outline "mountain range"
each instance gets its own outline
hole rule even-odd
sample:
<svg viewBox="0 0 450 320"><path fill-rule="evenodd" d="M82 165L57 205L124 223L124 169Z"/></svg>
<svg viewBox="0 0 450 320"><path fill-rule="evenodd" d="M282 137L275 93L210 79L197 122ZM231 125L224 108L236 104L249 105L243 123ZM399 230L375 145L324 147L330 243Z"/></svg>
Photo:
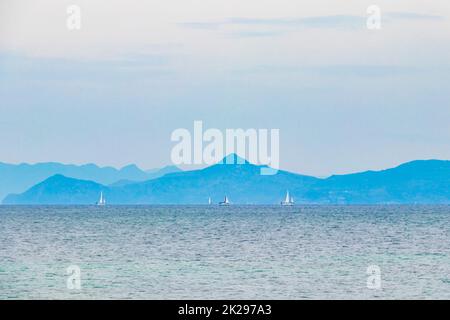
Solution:
<svg viewBox="0 0 450 320"><path fill-rule="evenodd" d="M100 167L94 164L88 164L77 166L51 162L49 163L27 164L23 163L17 165L13 164L0 163L0 200L10 193L20 193L25 191L36 184L54 175L59 174L76 179L89 180L105 185L114 184L124 185L130 183L148 180L157 178L167 173L181 171L176 166L169 166L159 169L154 169L146 171L141 170L135 165L129 165L119 169L111 167Z"/></svg>
<svg viewBox="0 0 450 320"><path fill-rule="evenodd" d="M94 204L98 199L100 192L104 193L108 204L206 204L210 196L215 203L223 200L226 194L233 204L279 204L288 189L297 204L450 204L450 161L438 160L419 160L406 163L391 169L333 176L326 178L318 178L280 170L276 175L260 175L261 166L255 165L243 160L243 163L226 164L227 160L200 170L171 172L159 177L137 182L120 183L108 185L85 179L78 179L60 174L53 175L20 194L11 194L4 199L3 204ZM237 159L237 155L228 155L233 157Z"/></svg>

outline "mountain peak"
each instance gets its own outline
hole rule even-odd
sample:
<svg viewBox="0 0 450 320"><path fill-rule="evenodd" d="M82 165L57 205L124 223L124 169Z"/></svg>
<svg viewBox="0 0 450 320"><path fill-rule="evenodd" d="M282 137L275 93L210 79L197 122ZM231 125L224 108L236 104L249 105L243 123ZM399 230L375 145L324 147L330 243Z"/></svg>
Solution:
<svg viewBox="0 0 450 320"><path fill-rule="evenodd" d="M51 176L46 179L48 181L55 181L59 180L68 179L67 177L61 174L55 174Z"/></svg>
<svg viewBox="0 0 450 320"><path fill-rule="evenodd" d="M218 164L235 164L240 165L245 164L249 164L249 162L245 159L241 157L235 153L230 153L221 160Z"/></svg>
<svg viewBox="0 0 450 320"><path fill-rule="evenodd" d="M120 171L125 172L137 171L141 171L141 169L140 169L134 164L131 164L127 165L121 168Z"/></svg>

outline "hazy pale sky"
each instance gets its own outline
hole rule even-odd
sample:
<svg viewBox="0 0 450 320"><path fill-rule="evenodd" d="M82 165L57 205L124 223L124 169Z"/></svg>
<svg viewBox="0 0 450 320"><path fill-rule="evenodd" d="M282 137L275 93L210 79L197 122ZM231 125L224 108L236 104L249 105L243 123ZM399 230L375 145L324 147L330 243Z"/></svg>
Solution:
<svg viewBox="0 0 450 320"><path fill-rule="evenodd" d="M450 4L448 0L416 1L318 0L314 1L274 0L164 0L152 1L124 0L0 0L0 162L35 162L94 163L119 167L133 162L146 169L170 164L171 132L179 127L192 130L193 120L203 120L205 128L279 128L281 141L280 168L313 175L324 175L390 167L414 159L450 159ZM381 9L381 30L369 30L366 26L367 8L374 3ZM78 5L81 10L81 30L69 30L66 25L68 5Z"/></svg>

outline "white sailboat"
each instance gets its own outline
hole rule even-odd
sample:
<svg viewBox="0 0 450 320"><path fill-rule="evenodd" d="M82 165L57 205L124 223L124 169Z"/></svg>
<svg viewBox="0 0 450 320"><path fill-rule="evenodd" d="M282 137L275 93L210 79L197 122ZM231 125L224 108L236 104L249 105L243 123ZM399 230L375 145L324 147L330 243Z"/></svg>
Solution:
<svg viewBox="0 0 450 320"><path fill-rule="evenodd" d="M227 206L230 205L230 204L229 200L227 196L225 196L224 201L219 203L219 205L223 206Z"/></svg>
<svg viewBox="0 0 450 320"><path fill-rule="evenodd" d="M290 191L287 191L285 199L281 203L282 206L292 206L294 205L294 201L293 197L290 197L289 192Z"/></svg>
<svg viewBox="0 0 450 320"><path fill-rule="evenodd" d="M209 205L213 204L212 203L211 197L209 197L208 202Z"/></svg>
<svg viewBox="0 0 450 320"><path fill-rule="evenodd" d="M97 206L105 206L106 204L106 199L103 195L103 192L101 192L99 201L97 202Z"/></svg>

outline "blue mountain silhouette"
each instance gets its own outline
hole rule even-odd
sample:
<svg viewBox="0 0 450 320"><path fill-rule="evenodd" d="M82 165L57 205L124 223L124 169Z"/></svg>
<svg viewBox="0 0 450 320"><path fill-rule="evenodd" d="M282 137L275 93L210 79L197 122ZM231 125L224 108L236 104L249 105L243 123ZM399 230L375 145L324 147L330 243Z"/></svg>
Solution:
<svg viewBox="0 0 450 320"><path fill-rule="evenodd" d="M116 186L107 186L87 180L80 180L57 175L49 178L19 195L10 195L4 200L4 204L95 204L102 190L109 204L205 204L210 196L215 203L221 201L226 194L232 203L241 204L278 204L288 189L297 203L314 204L382 204L389 203L404 204L411 203L450 204L450 161L432 160L425 160L406 163L391 169L333 176L323 179L288 172L281 170L275 175L260 175L260 166L245 161L229 164L224 161L212 166L199 170L170 173L156 179Z"/></svg>
<svg viewBox="0 0 450 320"><path fill-rule="evenodd" d="M120 169L116 169L112 167L100 167L94 164L88 164L79 166L50 162L51 163L27 164L22 164L16 165L12 164L0 163L0 201L6 194L23 192L34 185L53 175L60 174L72 178L90 180L107 185L121 181L125 181L129 182L143 181L159 177L167 173L179 171L177 167L172 166L153 170L150 172L146 172L140 169L135 165L129 165Z"/></svg>

